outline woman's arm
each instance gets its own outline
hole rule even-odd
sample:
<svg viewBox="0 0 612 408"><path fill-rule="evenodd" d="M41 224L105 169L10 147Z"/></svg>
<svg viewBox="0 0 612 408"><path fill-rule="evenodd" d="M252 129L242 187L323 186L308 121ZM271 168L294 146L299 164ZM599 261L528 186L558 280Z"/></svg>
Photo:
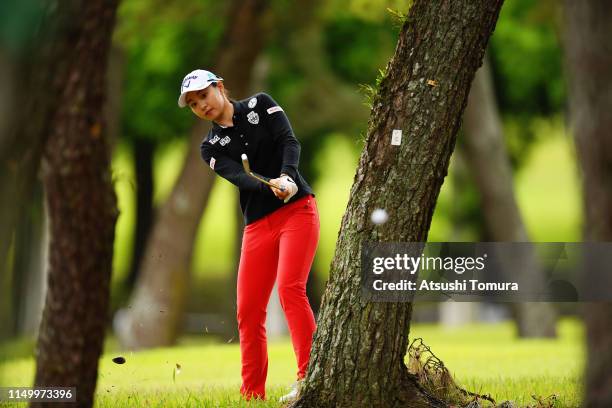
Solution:
<svg viewBox="0 0 612 408"><path fill-rule="evenodd" d="M267 186L251 177L247 175L242 166L224 154L215 149L210 143L203 141L201 144L201 155L204 161L219 175L234 184L242 190L262 192L268 190ZM268 177L261 177L269 181Z"/></svg>
<svg viewBox="0 0 612 408"><path fill-rule="evenodd" d="M296 179L301 147L299 142L295 136L290 124L289 120L282 108L268 95L264 93L260 93L257 98L262 105L261 112L275 141L281 145L283 154L281 173L289 175L292 179Z"/></svg>

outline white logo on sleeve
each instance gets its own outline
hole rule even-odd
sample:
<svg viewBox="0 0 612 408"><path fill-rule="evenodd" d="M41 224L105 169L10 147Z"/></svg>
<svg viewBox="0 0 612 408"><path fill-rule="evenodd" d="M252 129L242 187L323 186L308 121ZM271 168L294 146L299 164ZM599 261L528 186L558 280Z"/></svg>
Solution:
<svg viewBox="0 0 612 408"><path fill-rule="evenodd" d="M211 157L210 163L210 167L213 171L214 169L214 168L216 161L214 157Z"/></svg>
<svg viewBox="0 0 612 408"><path fill-rule="evenodd" d="M283 111L283 109L279 106L274 106L267 109L267 113L270 114L281 111Z"/></svg>
<svg viewBox="0 0 612 408"><path fill-rule="evenodd" d="M224 136L226 137L222 138L219 142L221 146L224 146L232 140L228 137L230 136Z"/></svg>
<svg viewBox="0 0 612 408"><path fill-rule="evenodd" d="M254 97L249 100L248 105L249 108L252 109L256 106L257 102L257 98L255 97Z"/></svg>
<svg viewBox="0 0 612 408"><path fill-rule="evenodd" d="M209 143L214 145L217 141L221 140L220 139L218 135L214 135L214 137L210 139Z"/></svg>
<svg viewBox="0 0 612 408"><path fill-rule="evenodd" d="M248 113L247 116L248 121L252 124L258 124L259 120L259 117L257 113L253 111L252 111Z"/></svg>

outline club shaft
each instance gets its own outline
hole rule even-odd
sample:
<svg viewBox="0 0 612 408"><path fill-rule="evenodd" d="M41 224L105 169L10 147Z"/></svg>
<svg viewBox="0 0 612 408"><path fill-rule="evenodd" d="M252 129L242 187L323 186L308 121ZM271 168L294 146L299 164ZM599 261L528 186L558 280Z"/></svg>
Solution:
<svg viewBox="0 0 612 408"><path fill-rule="evenodd" d="M265 184L272 187L284 192L285 191L284 187L280 186L279 186L264 179L258 176L254 173L251 171L249 162L247 157L245 153L242 157L243 168L248 175Z"/></svg>
<svg viewBox="0 0 612 408"><path fill-rule="evenodd" d="M281 191L284 191L284 187L276 185L277 184L271 183L269 182L264 179L259 177L252 172L247 173L252 177L267 185L275 188Z"/></svg>

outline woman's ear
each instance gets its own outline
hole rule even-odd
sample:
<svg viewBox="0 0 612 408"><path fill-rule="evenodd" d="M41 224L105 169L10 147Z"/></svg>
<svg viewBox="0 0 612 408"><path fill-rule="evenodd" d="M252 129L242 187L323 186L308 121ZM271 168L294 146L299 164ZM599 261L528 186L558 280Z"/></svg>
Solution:
<svg viewBox="0 0 612 408"><path fill-rule="evenodd" d="M216 83L216 85L220 93L225 96L226 95L224 85L222 81L220 81Z"/></svg>

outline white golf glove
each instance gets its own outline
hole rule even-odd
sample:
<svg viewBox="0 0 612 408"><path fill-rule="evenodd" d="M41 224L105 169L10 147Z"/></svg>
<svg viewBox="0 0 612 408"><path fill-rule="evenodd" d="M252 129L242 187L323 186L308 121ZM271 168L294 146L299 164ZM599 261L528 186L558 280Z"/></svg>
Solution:
<svg viewBox="0 0 612 408"><path fill-rule="evenodd" d="M281 174L282 185L285 189L285 190L289 192L289 195L285 198L284 203L286 203L298 192L298 188L296 184L293 180L292 178L285 174Z"/></svg>

